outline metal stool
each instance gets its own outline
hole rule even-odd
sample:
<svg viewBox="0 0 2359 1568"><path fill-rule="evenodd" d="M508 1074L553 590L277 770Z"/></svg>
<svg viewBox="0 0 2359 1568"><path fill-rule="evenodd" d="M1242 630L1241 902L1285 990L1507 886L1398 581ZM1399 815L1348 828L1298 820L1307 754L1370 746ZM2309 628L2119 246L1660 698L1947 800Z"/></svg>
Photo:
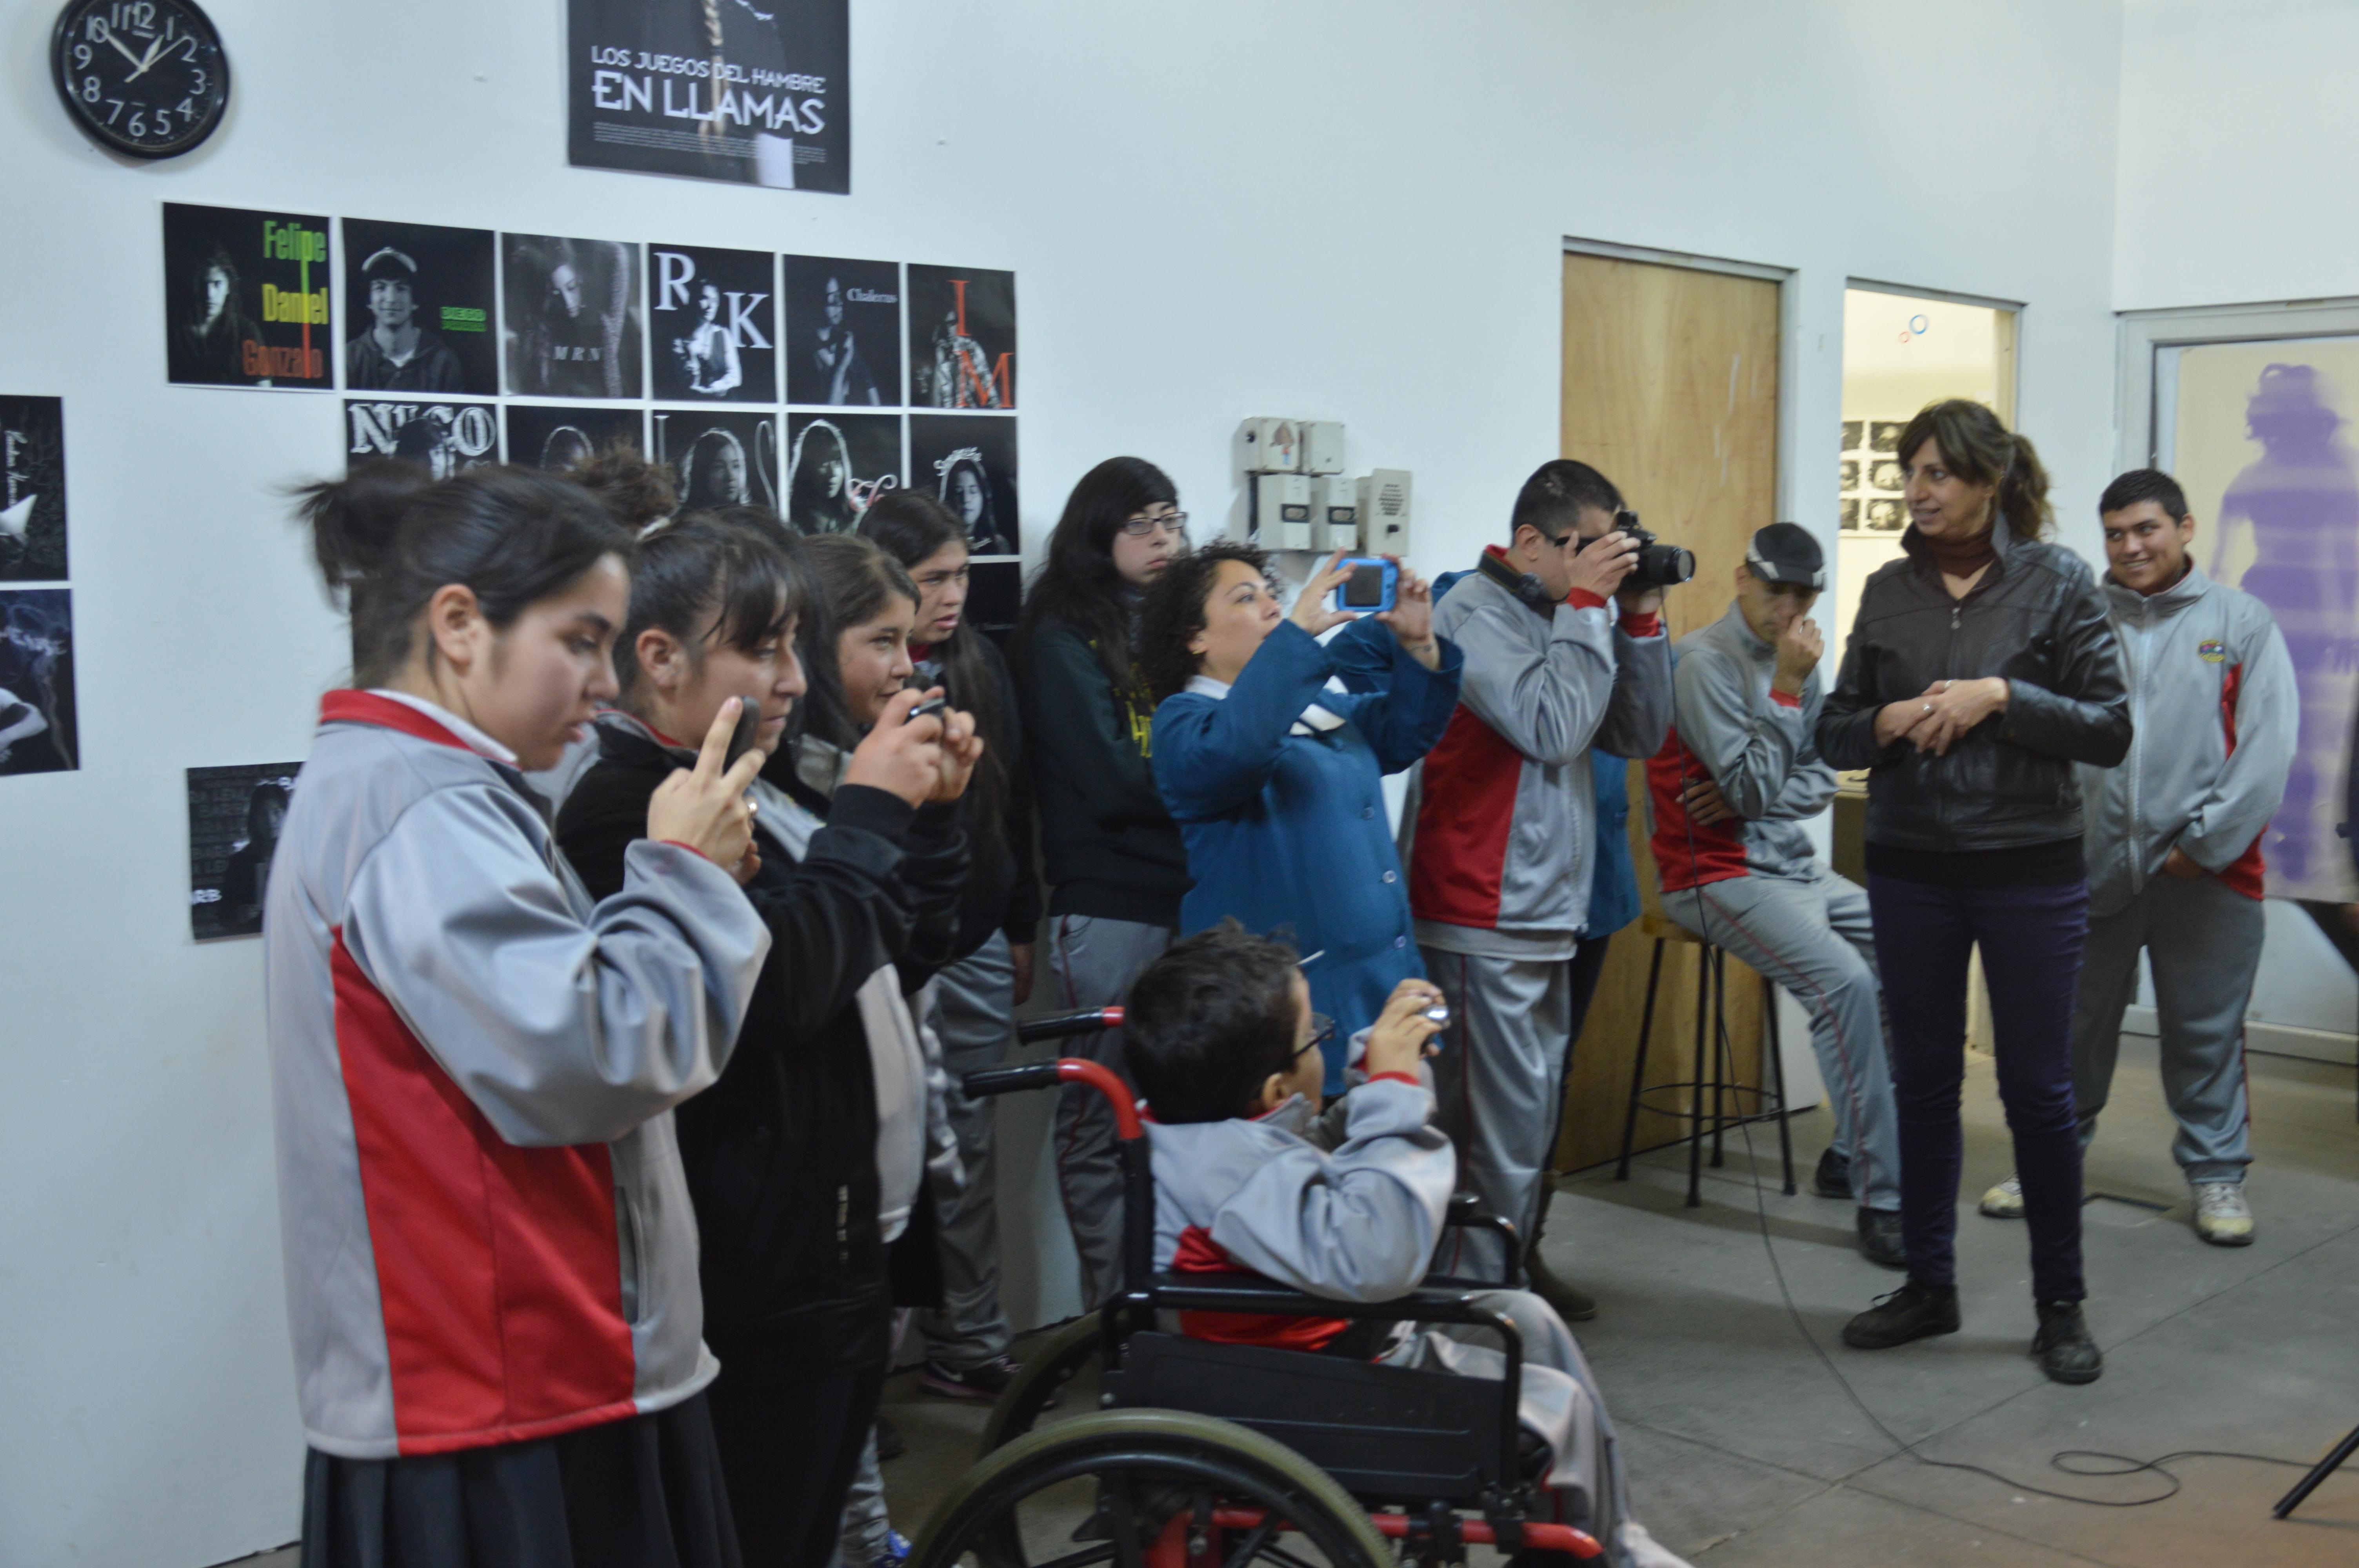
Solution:
<svg viewBox="0 0 2359 1568"><path fill-rule="evenodd" d="M1749 1086L1735 1082L1734 1056L1725 1021L1725 952L1664 917L1649 914L1643 925L1655 942L1615 1180L1628 1180L1637 1115L1647 1097L1683 1090L1691 1092L1691 1109L1646 1106L1658 1114L1696 1124L1688 1140L1690 1146L1687 1207L1700 1206L1704 1122L1711 1121L1712 1167L1723 1166L1723 1139L1726 1129L1774 1119L1777 1125L1785 1195L1797 1193L1787 1114L1776 992L1767 977L1763 977L1766 1035L1760 1082ZM1676 940L1701 947L1692 1078L1647 1086L1645 1074L1666 945ZM1748 1096L1762 1108L1739 1115L1734 1103ZM1714 1040L1707 1077L1707 1019ZM1703 1108L1706 1090L1712 1099L1709 1112Z"/></svg>

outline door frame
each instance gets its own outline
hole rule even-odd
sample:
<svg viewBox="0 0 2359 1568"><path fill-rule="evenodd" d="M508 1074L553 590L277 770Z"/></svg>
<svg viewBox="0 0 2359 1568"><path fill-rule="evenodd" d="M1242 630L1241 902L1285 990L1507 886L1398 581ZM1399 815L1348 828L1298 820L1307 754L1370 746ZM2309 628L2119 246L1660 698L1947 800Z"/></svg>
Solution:
<svg viewBox="0 0 2359 1568"><path fill-rule="evenodd" d="M2161 381L2156 371L2160 350L2209 344L2359 335L2359 296L2119 312L2117 318L2116 471L2158 465Z"/></svg>

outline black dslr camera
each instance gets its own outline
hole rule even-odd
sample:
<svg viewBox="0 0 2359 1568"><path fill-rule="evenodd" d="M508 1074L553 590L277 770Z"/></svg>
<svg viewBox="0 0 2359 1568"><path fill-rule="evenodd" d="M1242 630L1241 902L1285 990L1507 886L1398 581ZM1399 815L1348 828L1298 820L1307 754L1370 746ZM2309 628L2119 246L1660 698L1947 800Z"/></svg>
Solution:
<svg viewBox="0 0 2359 1568"><path fill-rule="evenodd" d="M1615 513L1614 528L1594 539L1583 541L1580 549L1618 534L1627 535L1640 546L1634 568L1624 585L1665 588L1686 582L1694 577L1696 567L1694 555L1685 548L1660 543L1656 535L1641 527L1638 514L1626 509Z"/></svg>

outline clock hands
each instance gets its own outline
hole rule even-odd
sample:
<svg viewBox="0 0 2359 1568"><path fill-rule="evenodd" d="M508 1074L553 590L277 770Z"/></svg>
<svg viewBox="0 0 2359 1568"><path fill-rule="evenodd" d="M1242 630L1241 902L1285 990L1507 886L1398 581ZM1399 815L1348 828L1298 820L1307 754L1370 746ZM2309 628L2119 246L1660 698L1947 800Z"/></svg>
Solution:
<svg viewBox="0 0 2359 1568"><path fill-rule="evenodd" d="M136 80L155 64L165 41L163 38L159 36L151 39L145 57L137 62L137 67L125 81L125 84Z"/></svg>
<svg viewBox="0 0 2359 1568"><path fill-rule="evenodd" d="M122 42L117 35L111 29L106 29L103 34L106 41L135 64L144 70L145 65L140 57L133 54Z"/></svg>

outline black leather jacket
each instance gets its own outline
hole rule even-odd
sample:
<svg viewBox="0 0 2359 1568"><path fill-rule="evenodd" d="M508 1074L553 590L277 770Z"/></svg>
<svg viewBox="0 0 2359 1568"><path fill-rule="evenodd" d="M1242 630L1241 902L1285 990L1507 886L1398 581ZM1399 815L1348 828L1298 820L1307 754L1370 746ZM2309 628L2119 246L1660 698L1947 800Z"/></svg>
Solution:
<svg viewBox="0 0 2359 1568"><path fill-rule="evenodd" d="M1819 750L1837 769L1870 768L1867 842L1919 851L1972 852L2079 838L2083 829L2074 763L2116 766L2128 752L2132 726L2117 645L2092 569L2077 557L2055 545L2013 540L2003 520L1993 535L1997 558L1971 592L1953 600L1914 526L1903 537L1907 556L1876 570L1864 586L1836 687L1826 697L1818 730ZM2005 676L2010 687L2007 707L1962 737L1943 757L1920 752L1905 741L1879 748L1873 734L1876 711L1887 703L1919 697L1934 680Z"/></svg>

